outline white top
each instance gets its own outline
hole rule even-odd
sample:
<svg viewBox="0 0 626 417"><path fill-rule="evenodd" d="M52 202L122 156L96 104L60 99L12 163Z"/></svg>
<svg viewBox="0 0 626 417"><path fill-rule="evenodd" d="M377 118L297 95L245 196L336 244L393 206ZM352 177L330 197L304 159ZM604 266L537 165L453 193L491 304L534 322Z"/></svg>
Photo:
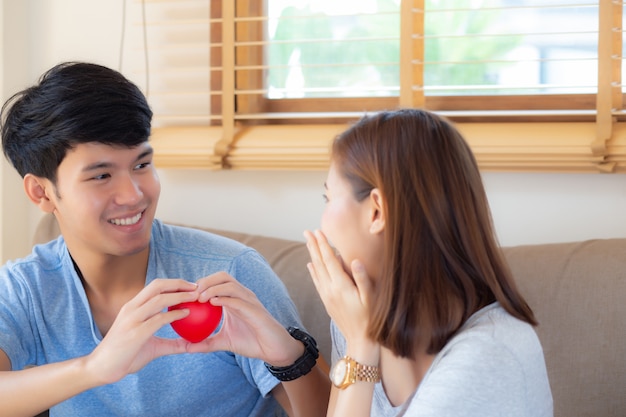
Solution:
<svg viewBox="0 0 626 417"><path fill-rule="evenodd" d="M459 331L436 356L431 366L418 387L405 404L395 407L391 405L381 383L376 384L372 406L371 416L382 417L402 416L407 417L441 417L445 416L484 417L500 416L513 417L553 417L553 403L542 348L536 333L531 325L515 318L506 312L497 302L484 308L472 315ZM333 364L345 353L345 340L333 322L331 328L333 339Z"/></svg>

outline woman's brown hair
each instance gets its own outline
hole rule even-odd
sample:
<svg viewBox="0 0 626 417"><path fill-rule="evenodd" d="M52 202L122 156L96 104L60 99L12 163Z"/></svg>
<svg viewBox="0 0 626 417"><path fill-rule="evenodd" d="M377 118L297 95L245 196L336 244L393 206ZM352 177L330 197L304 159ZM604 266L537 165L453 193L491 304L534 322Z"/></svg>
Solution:
<svg viewBox="0 0 626 417"><path fill-rule="evenodd" d="M413 358L418 348L430 353L439 352L469 317L481 308L496 301L512 315L533 325L537 324L532 311L518 291L496 240L487 199L474 155L465 140L450 122L430 112L416 109L401 109L364 117L334 140L332 151L332 159L341 173L351 184L356 198L360 201L369 196L372 189L378 188L384 197L386 219L383 274L377 284L369 335L399 356Z"/></svg>

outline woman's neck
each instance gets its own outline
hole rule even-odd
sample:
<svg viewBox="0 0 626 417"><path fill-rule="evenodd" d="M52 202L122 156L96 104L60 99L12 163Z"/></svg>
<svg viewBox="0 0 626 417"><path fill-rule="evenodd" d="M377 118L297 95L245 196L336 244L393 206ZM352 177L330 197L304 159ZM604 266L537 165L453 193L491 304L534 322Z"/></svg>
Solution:
<svg viewBox="0 0 626 417"><path fill-rule="evenodd" d="M386 395L390 402L394 407L404 404L416 390L431 366L435 356L424 353L417 355L415 359L403 358L397 356L388 349L381 347L381 364L382 382Z"/></svg>

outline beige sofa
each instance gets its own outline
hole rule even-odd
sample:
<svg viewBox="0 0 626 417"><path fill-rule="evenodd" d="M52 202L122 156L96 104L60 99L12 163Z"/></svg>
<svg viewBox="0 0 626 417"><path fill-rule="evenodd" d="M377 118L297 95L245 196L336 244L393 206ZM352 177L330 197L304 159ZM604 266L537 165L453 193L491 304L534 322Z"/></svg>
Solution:
<svg viewBox="0 0 626 417"><path fill-rule="evenodd" d="M543 346L554 399L555 417L626 417L626 239L606 239L580 242L521 246L503 248L517 282L537 316L540 324L537 330ZM262 254L285 283L301 314L304 324L317 340L324 358L330 360L329 318L317 295L305 266L309 258L304 242L286 240L243 233L210 230L240 241L256 249ZM47 241L59 234L54 219L46 216L40 223L34 238L35 242Z"/></svg>

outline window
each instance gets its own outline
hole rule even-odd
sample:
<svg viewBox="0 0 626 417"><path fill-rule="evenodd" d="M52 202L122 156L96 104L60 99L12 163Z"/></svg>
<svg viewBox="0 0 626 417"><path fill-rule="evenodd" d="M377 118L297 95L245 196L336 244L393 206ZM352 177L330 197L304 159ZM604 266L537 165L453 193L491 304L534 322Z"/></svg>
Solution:
<svg viewBox="0 0 626 417"><path fill-rule="evenodd" d="M147 54L148 94L156 114L154 133L157 163L163 166L247 169L325 169L328 146L333 137L362 114L401 106L424 107L452 119L468 139L483 170L589 171L602 172L626 172L622 74L622 1L546 0L362 0L353 3L324 0L178 0L144 0L144 23ZM137 71L137 80L145 78Z"/></svg>

